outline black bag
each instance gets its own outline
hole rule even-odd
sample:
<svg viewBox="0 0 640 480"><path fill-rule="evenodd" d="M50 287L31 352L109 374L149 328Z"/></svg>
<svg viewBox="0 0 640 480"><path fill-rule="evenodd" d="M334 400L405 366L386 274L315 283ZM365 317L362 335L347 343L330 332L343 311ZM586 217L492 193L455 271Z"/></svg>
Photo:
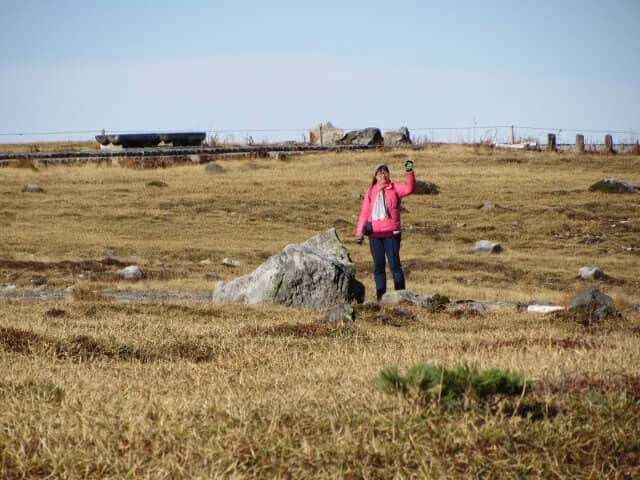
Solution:
<svg viewBox="0 0 640 480"><path fill-rule="evenodd" d="M371 221L367 221L364 226L363 229L363 231L364 235L368 236L372 234L373 232L372 224Z"/></svg>

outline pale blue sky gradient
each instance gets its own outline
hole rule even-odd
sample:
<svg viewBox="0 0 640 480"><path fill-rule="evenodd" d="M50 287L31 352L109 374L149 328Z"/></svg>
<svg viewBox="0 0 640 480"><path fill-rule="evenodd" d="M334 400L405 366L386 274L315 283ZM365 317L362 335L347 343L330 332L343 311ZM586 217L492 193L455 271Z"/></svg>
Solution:
<svg viewBox="0 0 640 480"><path fill-rule="evenodd" d="M0 0L0 142L35 140L31 135L13 136L9 133L86 132L41 136L37 140L89 139L103 127L107 132L186 131L232 132L237 138L249 133L255 138L300 140L304 131L324 120L346 129L374 126L384 129L407 126L419 135L444 136L445 132L418 130L425 128L508 125L575 130L640 132L640 0L594 1L404 1L301 2L285 1L113 1L109 2ZM626 141L631 135L619 133L617 141ZM292 132L249 132L262 129ZM594 131L596 141L604 135Z"/></svg>

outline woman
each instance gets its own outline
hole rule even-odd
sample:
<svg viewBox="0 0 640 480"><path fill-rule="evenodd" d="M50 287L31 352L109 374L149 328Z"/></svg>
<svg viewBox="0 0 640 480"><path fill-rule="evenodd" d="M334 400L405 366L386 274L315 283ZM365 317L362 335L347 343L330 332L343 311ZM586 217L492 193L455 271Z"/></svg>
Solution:
<svg viewBox="0 0 640 480"><path fill-rule="evenodd" d="M414 192L415 188L415 177L412 160L408 160L405 164L406 176L406 184L391 182L388 166L382 163L375 166L373 171L374 175L372 185L367 191L364 198L356 231L357 243L361 244L365 234L369 236L369 242L374 264L374 275L376 287L376 296L379 301L386 290L385 255L389 262L389 266L396 290L405 289L405 281L399 254L401 238L400 205L400 199Z"/></svg>

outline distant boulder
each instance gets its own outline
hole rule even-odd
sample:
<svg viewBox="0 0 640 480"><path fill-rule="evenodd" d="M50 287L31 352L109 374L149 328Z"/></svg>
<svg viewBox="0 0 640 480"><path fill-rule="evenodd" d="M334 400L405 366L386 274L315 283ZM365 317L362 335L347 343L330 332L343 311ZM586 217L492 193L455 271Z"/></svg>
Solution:
<svg viewBox="0 0 640 480"><path fill-rule="evenodd" d="M301 308L324 308L343 303L363 302L365 293L364 285L355 278L355 266L351 260L347 250L338 238L334 228L313 237L303 244L290 244L281 252L271 257L253 272L227 283L221 281L215 286L212 298L213 302L228 302L252 304L274 303Z"/></svg>
<svg viewBox="0 0 640 480"><path fill-rule="evenodd" d="M337 142L340 145L372 146L384 144L384 140L379 128L366 128L361 130L357 130L349 132Z"/></svg>
<svg viewBox="0 0 640 480"><path fill-rule="evenodd" d="M139 266L132 265L126 267L122 269L117 272L119 277L126 280L134 280L141 279L145 277L145 275Z"/></svg>
<svg viewBox="0 0 640 480"><path fill-rule="evenodd" d="M634 184L629 183L618 180L612 177L599 181L590 186L589 189L591 191L597 191L607 193L640 193L640 185Z"/></svg>
<svg viewBox="0 0 640 480"><path fill-rule="evenodd" d="M329 122L324 122L313 128L309 131L309 143L313 145L336 145L339 140L344 136L344 130L335 127Z"/></svg>
<svg viewBox="0 0 640 480"><path fill-rule="evenodd" d="M502 252L503 249L499 243L496 243L485 240L480 240L475 243L474 247L466 250L475 253L489 253L494 254Z"/></svg>
<svg viewBox="0 0 640 480"><path fill-rule="evenodd" d="M608 277L600 268L596 267L584 266L578 270L578 275L581 279L586 280L597 280L599 279L604 280L608 278Z"/></svg>
<svg viewBox="0 0 640 480"><path fill-rule="evenodd" d="M397 130L392 130L384 132L383 137L384 141L384 145L389 146L394 146L411 145L412 143L409 131L407 127L402 127Z"/></svg>
<svg viewBox="0 0 640 480"><path fill-rule="evenodd" d="M208 173L216 174L219 173L225 173L225 169L221 166L218 164L214 163L210 163L206 165L205 170Z"/></svg>

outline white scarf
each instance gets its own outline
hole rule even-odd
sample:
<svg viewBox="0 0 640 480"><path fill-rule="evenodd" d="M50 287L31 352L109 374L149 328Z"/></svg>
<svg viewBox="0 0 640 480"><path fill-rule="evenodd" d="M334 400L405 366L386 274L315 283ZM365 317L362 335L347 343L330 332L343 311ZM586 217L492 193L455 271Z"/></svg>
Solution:
<svg viewBox="0 0 640 480"><path fill-rule="evenodd" d="M372 220L380 220L385 218L389 218L389 214L384 193L384 189L379 189L373 209L372 214Z"/></svg>

